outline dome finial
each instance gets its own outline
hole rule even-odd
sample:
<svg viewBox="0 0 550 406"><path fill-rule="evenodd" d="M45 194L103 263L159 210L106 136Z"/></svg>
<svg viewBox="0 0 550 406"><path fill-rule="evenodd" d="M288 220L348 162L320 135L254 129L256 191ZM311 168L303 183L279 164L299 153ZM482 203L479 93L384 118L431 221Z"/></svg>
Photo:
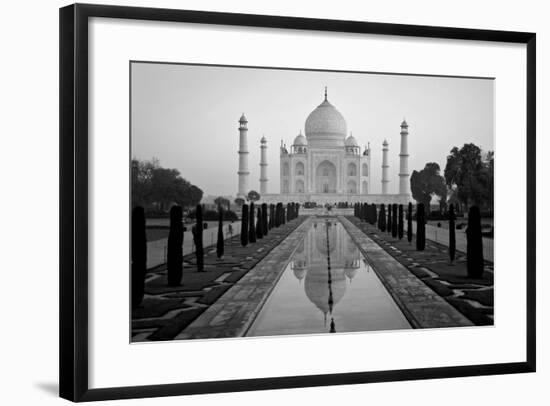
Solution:
<svg viewBox="0 0 550 406"><path fill-rule="evenodd" d="M326 102L327 100L327 86L325 86L324 99Z"/></svg>

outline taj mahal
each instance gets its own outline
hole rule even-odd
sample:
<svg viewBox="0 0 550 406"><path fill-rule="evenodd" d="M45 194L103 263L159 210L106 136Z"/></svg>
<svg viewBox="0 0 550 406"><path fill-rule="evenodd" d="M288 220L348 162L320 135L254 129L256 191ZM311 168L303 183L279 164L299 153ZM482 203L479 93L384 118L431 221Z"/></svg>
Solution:
<svg viewBox="0 0 550 406"><path fill-rule="evenodd" d="M350 203L358 202L407 204L410 200L408 164L408 124L404 119L400 126L399 179L399 194L388 194L389 181L389 143L385 139L382 145L382 170L381 185L373 185L371 174L371 164L372 152L369 142L362 150L354 136L348 133L346 118L329 102L325 86L324 101L310 113L305 122L304 134L300 131L289 148L281 140L280 151L280 194L268 193L267 163L267 139L263 136L260 143L260 186L259 191L262 202L272 203L277 202L314 202L320 204L346 201ZM248 121L243 112L239 122L239 149L238 190L237 197L246 197L249 190L248 149Z"/></svg>

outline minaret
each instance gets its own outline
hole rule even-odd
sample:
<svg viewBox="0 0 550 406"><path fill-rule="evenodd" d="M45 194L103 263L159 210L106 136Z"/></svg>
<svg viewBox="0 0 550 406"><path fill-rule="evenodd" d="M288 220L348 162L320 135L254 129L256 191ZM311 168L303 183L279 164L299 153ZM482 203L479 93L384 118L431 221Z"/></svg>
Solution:
<svg viewBox="0 0 550 406"><path fill-rule="evenodd" d="M409 188L408 158L409 157L408 150L408 125L405 118L401 124L401 144L399 157L400 157L399 184L399 194L408 194Z"/></svg>
<svg viewBox="0 0 550 406"><path fill-rule="evenodd" d="M247 130L248 132L247 123L248 122L243 112L243 114L239 120L239 162L238 177L239 175L238 190L237 197L246 198L248 191L248 179L249 175L248 166L248 153L249 155L247 144Z"/></svg>
<svg viewBox="0 0 550 406"><path fill-rule="evenodd" d="M384 140L383 145L383 150L382 148L383 153L382 162L382 194L388 194L388 185L389 181L388 172L389 167L388 162L388 151L389 149L387 140Z"/></svg>
<svg viewBox="0 0 550 406"><path fill-rule="evenodd" d="M264 135L261 140L261 144L260 147L261 151L260 168L260 195L262 196L267 193L267 181L268 183L267 174L267 141Z"/></svg>

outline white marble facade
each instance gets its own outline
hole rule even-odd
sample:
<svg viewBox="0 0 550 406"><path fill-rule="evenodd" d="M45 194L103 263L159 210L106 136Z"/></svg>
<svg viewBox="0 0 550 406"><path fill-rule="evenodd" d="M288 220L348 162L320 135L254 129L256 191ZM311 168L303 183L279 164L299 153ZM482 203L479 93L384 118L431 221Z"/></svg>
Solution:
<svg viewBox="0 0 550 406"><path fill-rule="evenodd" d="M305 137L301 132L295 138L289 152L285 145L281 145L280 162L280 182L281 194L297 193L318 194L368 194L370 185L370 148L365 148L362 154L354 135L347 136L347 127L345 119L339 111L329 102L325 90L325 100L307 117L305 125Z"/></svg>
<svg viewBox="0 0 550 406"><path fill-rule="evenodd" d="M261 175L262 201L313 201L320 203L343 201L354 202L361 201L407 203L409 199L407 164L408 156L407 146L408 126L404 120L401 126L400 177L399 195L387 195L387 186L389 182L387 168L383 169L382 193L375 194L371 176L371 150L370 145L361 148L352 134L348 132L346 121L343 116L328 100L326 87L324 99L308 116L305 123L305 135L300 131L289 148L281 140L280 151L280 194L267 194L267 180L265 174ZM248 182L245 178L248 174L247 163L241 162L239 170L240 181L239 188L240 195ZM262 157L261 167L264 172L267 165L265 158L266 141L262 139ZM243 130L241 121L240 157L246 159L248 152L244 153L242 136L247 134ZM385 154L387 154L388 142L384 141Z"/></svg>

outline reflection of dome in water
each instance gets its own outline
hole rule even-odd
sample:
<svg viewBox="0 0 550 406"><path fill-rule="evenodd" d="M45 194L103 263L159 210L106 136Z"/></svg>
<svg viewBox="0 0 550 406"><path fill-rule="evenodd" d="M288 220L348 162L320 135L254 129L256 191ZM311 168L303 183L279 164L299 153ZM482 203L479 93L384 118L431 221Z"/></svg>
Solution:
<svg viewBox="0 0 550 406"><path fill-rule="evenodd" d="M297 279L301 281L304 277L306 274L306 268L295 268L293 271L294 274Z"/></svg>
<svg viewBox="0 0 550 406"><path fill-rule="evenodd" d="M330 313L329 302L329 295L328 272L326 266L324 267L318 267L310 268L305 277L305 292L310 301L320 310L325 314ZM340 271L332 271L332 281L331 286L332 290L333 308L334 308L344 295L346 290L346 280L344 272Z"/></svg>
<svg viewBox="0 0 550 406"><path fill-rule="evenodd" d="M347 249L348 253L353 255L354 258L359 258L359 250L355 244L351 241L350 240L348 245L347 243Z"/></svg>
<svg viewBox="0 0 550 406"><path fill-rule="evenodd" d="M354 278L358 271L359 267L346 267L344 270L344 272L346 276L350 281Z"/></svg>
<svg viewBox="0 0 550 406"><path fill-rule="evenodd" d="M327 248L326 233L323 229L323 233L316 233L315 238L315 246L318 253L326 257L327 255ZM330 245L329 243L330 252L332 253L336 247L334 243L336 240L336 227L329 227L329 237ZM327 227L324 224L323 227Z"/></svg>

